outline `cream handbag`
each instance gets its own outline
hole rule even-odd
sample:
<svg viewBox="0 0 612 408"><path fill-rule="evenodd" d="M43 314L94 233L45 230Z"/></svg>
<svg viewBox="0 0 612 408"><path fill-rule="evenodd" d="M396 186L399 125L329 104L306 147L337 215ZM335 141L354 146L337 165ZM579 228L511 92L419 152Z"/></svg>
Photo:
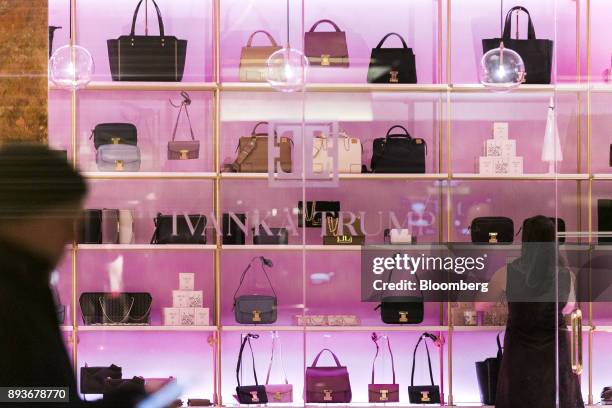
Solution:
<svg viewBox="0 0 612 408"><path fill-rule="evenodd" d="M337 138L338 144L338 173L361 173L362 169L362 146L359 139L350 137L342 131ZM317 137L313 140L313 173L321 173L327 170L331 172L333 168L332 157L329 156L333 147L333 142L323 136Z"/></svg>
<svg viewBox="0 0 612 408"><path fill-rule="evenodd" d="M253 33L249 38L246 46L242 47L239 70L240 82L265 82L267 77L267 61L271 54L281 49L272 36L267 32L263 30L260 30ZM264 34L268 39L271 45L259 46L252 46L253 37L259 33Z"/></svg>

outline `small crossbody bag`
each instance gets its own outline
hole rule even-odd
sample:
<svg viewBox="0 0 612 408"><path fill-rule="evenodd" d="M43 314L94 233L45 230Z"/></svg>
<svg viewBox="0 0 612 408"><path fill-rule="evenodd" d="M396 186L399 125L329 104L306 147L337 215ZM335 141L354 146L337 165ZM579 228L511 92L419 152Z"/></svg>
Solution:
<svg viewBox="0 0 612 408"><path fill-rule="evenodd" d="M167 156L168 160L190 160L199 158L200 142L195 138L189 114L188 107L191 103L191 100L187 92L182 91L181 94L183 100L180 105L175 105L170 99L170 104L179 110L173 131L172 140L168 142L168 154ZM177 141L175 140L179 122L183 108L184 110L188 121L191 140L183 141Z"/></svg>
<svg viewBox="0 0 612 408"><path fill-rule="evenodd" d="M271 403L289 403L293 402L293 385L289 384L283 361L282 346L277 332L273 332L272 336L272 346L270 360L267 373L265 387L268 400ZM278 351L279 360L285 382L281 384L269 384L270 377L275 355L276 348Z"/></svg>
<svg viewBox="0 0 612 408"><path fill-rule="evenodd" d="M396 377L394 363L394 358L388 336L379 337L376 333L372 333L371 337L376 347L376 353L373 360L372 369L371 384L368 385L368 397L370 403L378 403L399 402L399 384L396 383ZM386 341L391 361L392 377L392 384L379 384L375 382L375 363L380 353L379 340Z"/></svg>

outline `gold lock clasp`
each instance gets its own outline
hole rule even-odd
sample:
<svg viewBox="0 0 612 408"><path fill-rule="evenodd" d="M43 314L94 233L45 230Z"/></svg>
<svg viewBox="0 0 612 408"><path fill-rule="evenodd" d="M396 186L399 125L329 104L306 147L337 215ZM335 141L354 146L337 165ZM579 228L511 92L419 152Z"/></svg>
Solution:
<svg viewBox="0 0 612 408"><path fill-rule="evenodd" d="M190 152L186 149L182 149L178 152L180 153L180 160L187 160L188 158L188 152Z"/></svg>
<svg viewBox="0 0 612 408"><path fill-rule="evenodd" d="M262 321L261 316L261 311L255 310L253 310L252 313L252 321L255 322L260 322Z"/></svg>
<svg viewBox="0 0 612 408"><path fill-rule="evenodd" d="M116 137L112 137L111 140L112 144L116 144L115 145L120 143L121 139L122 138Z"/></svg>
<svg viewBox="0 0 612 408"><path fill-rule="evenodd" d="M393 70L391 71L390 72L390 78L389 82L392 83L398 83L399 81L398 77L399 73L398 71Z"/></svg>
<svg viewBox="0 0 612 408"><path fill-rule="evenodd" d="M333 397L332 396L333 390L327 390L327 389L323 391L324 393L324 401L333 401Z"/></svg>
<svg viewBox="0 0 612 408"><path fill-rule="evenodd" d="M330 66L330 55L328 54L325 54L321 55L321 66Z"/></svg>
<svg viewBox="0 0 612 408"><path fill-rule="evenodd" d="M257 391L250 391L251 396L252 400L252 402L259 402L259 397L258 399Z"/></svg>
<svg viewBox="0 0 612 408"><path fill-rule="evenodd" d="M421 402L430 402L431 400L429 396L429 391L421 391Z"/></svg>
<svg viewBox="0 0 612 408"><path fill-rule="evenodd" d="M380 396L379 400L382 401L388 401L388 395L389 391L385 389L381 389L383 390L380 390Z"/></svg>
<svg viewBox="0 0 612 408"><path fill-rule="evenodd" d="M124 161L122 160L116 160L115 163L115 167L117 171L123 171L124 169Z"/></svg>
<svg viewBox="0 0 612 408"><path fill-rule="evenodd" d="M498 243L498 238L497 240L498 233L496 232L490 232L489 235L489 243Z"/></svg>
<svg viewBox="0 0 612 408"><path fill-rule="evenodd" d="M281 401L282 397L282 396L281 392L278 392L278 391L274 393L274 397L273 397L275 401Z"/></svg>
<svg viewBox="0 0 612 408"><path fill-rule="evenodd" d="M400 316L399 321L401 323L407 323L408 321L408 312L402 311L399 312Z"/></svg>

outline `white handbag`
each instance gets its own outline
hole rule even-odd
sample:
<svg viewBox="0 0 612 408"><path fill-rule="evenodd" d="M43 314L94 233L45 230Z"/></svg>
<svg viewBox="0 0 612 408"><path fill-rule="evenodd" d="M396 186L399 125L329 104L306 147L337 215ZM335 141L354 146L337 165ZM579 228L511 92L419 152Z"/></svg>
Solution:
<svg viewBox="0 0 612 408"><path fill-rule="evenodd" d="M338 173L361 173L362 169L362 146L359 139L350 137L342 131L337 138L338 144ZM331 172L333 168L333 162L330 154L334 142L323 136L317 137L313 140L313 173L321 173L327 170Z"/></svg>
<svg viewBox="0 0 612 408"><path fill-rule="evenodd" d="M133 210L123 209L119 211L119 244L130 244L134 243L134 214Z"/></svg>

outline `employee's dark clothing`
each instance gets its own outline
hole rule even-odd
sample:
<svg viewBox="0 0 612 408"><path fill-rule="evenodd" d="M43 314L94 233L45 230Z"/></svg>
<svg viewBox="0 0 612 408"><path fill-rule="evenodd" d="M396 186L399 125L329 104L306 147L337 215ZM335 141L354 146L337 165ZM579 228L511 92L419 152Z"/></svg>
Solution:
<svg viewBox="0 0 612 408"><path fill-rule="evenodd" d="M569 292L569 270L560 269L558 281L551 280L545 281L536 277L537 285L527 284L530 280L520 266L520 261L516 261L507 267L507 289L509 314L504 341L504 352L497 386L496 408L546 408L555 407L556 391L556 330L559 329L558 344L559 380L559 408L584 408L580 387L579 377L572 372L570 361L569 336L561 311L565 305ZM557 305L550 301L511 301L516 299L527 300L546 300L555 299L554 291L557 284L559 285L559 298L564 300Z"/></svg>
<svg viewBox="0 0 612 408"><path fill-rule="evenodd" d="M51 289L48 284L49 274L53 266L41 258L11 245L0 242L0 387L69 387L69 404L30 403L1 405L0 406L47 407L120 407L128 405L106 402L84 402L78 397L75 378L57 321L56 310Z"/></svg>

